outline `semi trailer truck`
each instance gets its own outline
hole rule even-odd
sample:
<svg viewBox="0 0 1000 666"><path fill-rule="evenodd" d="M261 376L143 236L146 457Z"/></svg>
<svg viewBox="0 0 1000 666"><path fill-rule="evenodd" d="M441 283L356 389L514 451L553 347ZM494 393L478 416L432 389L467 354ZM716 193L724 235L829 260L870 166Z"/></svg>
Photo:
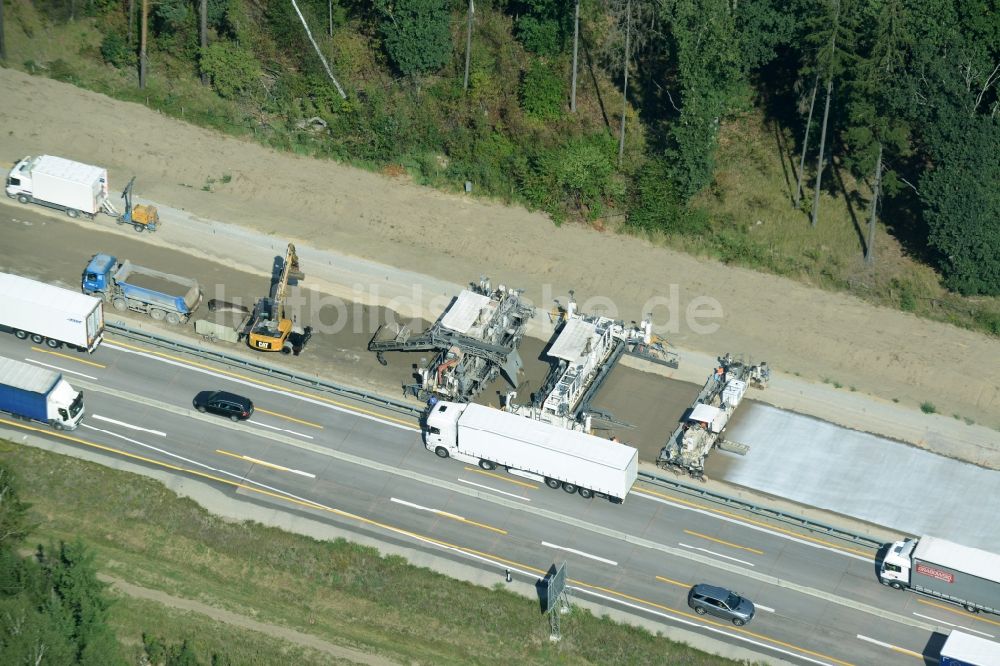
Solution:
<svg viewBox="0 0 1000 666"><path fill-rule="evenodd" d="M978 549L957 544L937 537L924 536L917 539L907 539L890 544L879 569L879 581L896 589L906 589L960 605L970 612L986 611L1000 614L1000 555Z"/></svg>
<svg viewBox="0 0 1000 666"><path fill-rule="evenodd" d="M36 421L45 423L58 430L71 430L76 428L83 417L84 409L82 392L77 391L63 378L61 373L0 356L0 411L8 413L19 419Z"/></svg>
<svg viewBox="0 0 1000 666"><path fill-rule="evenodd" d="M64 211L71 219L82 215L92 218L100 211L117 217L117 212L109 200L108 176L105 168L86 164L51 155L27 156L17 162L8 174L6 185L7 197L15 198L22 203L35 203Z"/></svg>
<svg viewBox="0 0 1000 666"><path fill-rule="evenodd" d="M951 631L941 648L939 666L1000 666L1000 644L956 629Z"/></svg>
<svg viewBox="0 0 1000 666"><path fill-rule="evenodd" d="M117 258L108 254L98 254L93 257L84 270L81 281L82 291L86 294L99 295L119 311L129 310L147 314L157 321L165 320L170 324L186 323L191 315L200 305L203 295L200 285L195 280L136 265L129 260L119 263Z"/></svg>
<svg viewBox="0 0 1000 666"><path fill-rule="evenodd" d="M561 488L569 493L577 493L585 498L604 497L615 503L621 503L636 481L638 458L637 449L580 431L567 429L520 415L475 404L463 404L441 401L431 406L424 420L425 447L442 458L452 458L490 470L505 468L509 473L543 482L551 488Z"/></svg>
<svg viewBox="0 0 1000 666"><path fill-rule="evenodd" d="M103 303L101 299L12 274L0 273L0 330L12 333L20 339L30 339L36 344L45 344L53 349L65 345L92 352L100 345L105 329Z"/></svg>

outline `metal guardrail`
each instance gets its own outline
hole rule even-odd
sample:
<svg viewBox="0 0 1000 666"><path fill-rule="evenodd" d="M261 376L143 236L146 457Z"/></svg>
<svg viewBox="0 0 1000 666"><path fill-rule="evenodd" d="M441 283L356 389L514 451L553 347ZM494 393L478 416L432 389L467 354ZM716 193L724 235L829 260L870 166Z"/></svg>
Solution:
<svg viewBox="0 0 1000 666"><path fill-rule="evenodd" d="M678 492L697 497L717 504L740 509L759 516L768 518L849 543L876 549L880 548L886 542L868 536L808 519L794 514L762 506L743 500L734 498L643 471L638 472L640 479L655 484L668 487Z"/></svg>
<svg viewBox="0 0 1000 666"><path fill-rule="evenodd" d="M343 386L324 380L304 377L285 369L212 350L206 349L132 328L121 323L106 323L105 328L117 335L161 347L181 351L204 359L242 368L256 373L280 379L296 385L327 391L338 395L383 408L405 416L419 418L423 410L411 404L358 389Z"/></svg>

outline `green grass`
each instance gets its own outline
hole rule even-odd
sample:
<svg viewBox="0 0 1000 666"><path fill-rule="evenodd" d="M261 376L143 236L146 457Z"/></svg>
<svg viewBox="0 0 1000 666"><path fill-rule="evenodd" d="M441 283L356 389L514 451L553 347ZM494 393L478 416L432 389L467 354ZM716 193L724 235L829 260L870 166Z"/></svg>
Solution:
<svg viewBox="0 0 1000 666"><path fill-rule="evenodd" d="M190 500L180 498L156 481L71 458L0 441L0 462L12 469L25 500L32 504L33 531L27 546L78 537L95 552L99 570L122 580L253 617L257 621L290 627L334 643L408 663L459 664L688 664L692 666L735 663L577 609L562 619L563 641L551 644L547 620L539 614L537 601L517 596L501 588L485 589L407 564L401 557L382 557L374 549L342 541L324 542L249 522L231 523L210 514ZM170 639L186 637L210 652L226 632L210 623L181 621L166 610L150 615L148 622L122 605L113 616L119 639L128 644L145 630Z"/></svg>
<svg viewBox="0 0 1000 666"><path fill-rule="evenodd" d="M935 405L928 401L924 401L920 406L921 411L927 414L933 414L937 412Z"/></svg>

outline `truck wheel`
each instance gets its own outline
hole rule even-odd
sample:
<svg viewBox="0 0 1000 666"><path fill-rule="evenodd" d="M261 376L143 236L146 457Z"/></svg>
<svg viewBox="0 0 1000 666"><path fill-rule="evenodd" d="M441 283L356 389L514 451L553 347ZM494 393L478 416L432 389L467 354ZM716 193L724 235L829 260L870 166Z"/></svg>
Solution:
<svg viewBox="0 0 1000 666"><path fill-rule="evenodd" d="M572 494L577 492L577 486L568 482L564 482L562 485L563 490L568 493Z"/></svg>
<svg viewBox="0 0 1000 666"><path fill-rule="evenodd" d="M964 607L963 608L970 613L979 613L979 609L973 606L966 604L962 606Z"/></svg>
<svg viewBox="0 0 1000 666"><path fill-rule="evenodd" d="M293 351L293 346L290 342L285 342L282 347L281 353L285 355L291 354Z"/></svg>
<svg viewBox="0 0 1000 666"><path fill-rule="evenodd" d="M479 465L482 469L487 470L496 470L496 464L490 461L484 459L479 461Z"/></svg>
<svg viewBox="0 0 1000 666"><path fill-rule="evenodd" d="M545 478L545 482L547 486L553 489L558 489L561 485L559 481L555 479L549 478Z"/></svg>
<svg viewBox="0 0 1000 666"><path fill-rule="evenodd" d="M581 487L578 490L580 496L586 499L591 499L594 494L591 490Z"/></svg>
<svg viewBox="0 0 1000 666"><path fill-rule="evenodd" d="M166 314L166 319L167 323L172 325L176 325L180 323L180 316L176 313L170 312Z"/></svg>
<svg viewBox="0 0 1000 666"><path fill-rule="evenodd" d="M112 303L115 310L122 311L126 311L128 308L126 300L122 298L115 298Z"/></svg>
<svg viewBox="0 0 1000 666"><path fill-rule="evenodd" d="M435 454L440 458L444 459L449 457L449 453L447 449L443 447L439 446L435 448Z"/></svg>
<svg viewBox="0 0 1000 666"><path fill-rule="evenodd" d="M51 426L56 430L60 431L65 430L64 424L61 422L55 420L51 420L53 421L50 421Z"/></svg>
<svg viewBox="0 0 1000 666"><path fill-rule="evenodd" d="M158 321L162 321L166 316L166 311L159 309L152 309L149 313L152 319Z"/></svg>
<svg viewBox="0 0 1000 666"><path fill-rule="evenodd" d="M46 339L45 343L49 348L56 349L60 348L62 343L60 341L52 339Z"/></svg>
<svg viewBox="0 0 1000 666"><path fill-rule="evenodd" d="M894 581L890 583L890 587L897 590L902 590L904 587L902 583L898 581Z"/></svg>
<svg viewBox="0 0 1000 666"><path fill-rule="evenodd" d="M80 213L81 212L75 209L70 208L65 210L68 217L75 219L79 217Z"/></svg>
<svg viewBox="0 0 1000 666"><path fill-rule="evenodd" d="M31 339L33 343L38 344L42 344L44 341L44 337L40 335L36 334L31 334Z"/></svg>
<svg viewBox="0 0 1000 666"><path fill-rule="evenodd" d="M136 232L141 233L144 231L144 226L140 224L136 223L137 224L133 224L133 227Z"/></svg>
<svg viewBox="0 0 1000 666"><path fill-rule="evenodd" d="M17 199L20 203L24 204L28 204L30 201L30 197L24 194L18 194Z"/></svg>
<svg viewBox="0 0 1000 666"><path fill-rule="evenodd" d="M27 339L29 334L26 332L18 329L13 331L16 338L23 340Z"/></svg>

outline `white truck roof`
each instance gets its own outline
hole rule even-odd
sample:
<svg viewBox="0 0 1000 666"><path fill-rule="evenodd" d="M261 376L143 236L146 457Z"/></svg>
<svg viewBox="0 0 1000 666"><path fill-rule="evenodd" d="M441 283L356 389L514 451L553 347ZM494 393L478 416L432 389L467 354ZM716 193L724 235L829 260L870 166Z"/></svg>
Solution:
<svg viewBox="0 0 1000 666"><path fill-rule="evenodd" d="M626 470L637 453L635 449L626 445L614 443L590 434L565 429L528 418L473 403L468 405L460 419L460 426L495 433L556 452L569 457L576 457L600 464L613 469Z"/></svg>
<svg viewBox="0 0 1000 666"><path fill-rule="evenodd" d="M937 537L923 536L919 540L914 552L913 557L930 563L937 564L987 580L1000 582L1000 555L951 542Z"/></svg>
<svg viewBox="0 0 1000 666"><path fill-rule="evenodd" d="M10 302L14 301L35 303L54 309L59 309L84 319L94 310L100 299L63 288L39 282L16 275L5 273L0 273L0 301Z"/></svg>
<svg viewBox="0 0 1000 666"><path fill-rule="evenodd" d="M55 156L43 155L33 159L32 173L43 173L53 177L75 182L91 183L101 178L106 178L106 169L78 162Z"/></svg>
<svg viewBox="0 0 1000 666"><path fill-rule="evenodd" d="M946 656L966 663L978 666L1000 666L1000 644L956 630L952 630L941 649L942 656Z"/></svg>
<svg viewBox="0 0 1000 666"><path fill-rule="evenodd" d="M0 357L0 381L5 384L19 389L36 393L45 393L60 379L60 373L4 357Z"/></svg>

